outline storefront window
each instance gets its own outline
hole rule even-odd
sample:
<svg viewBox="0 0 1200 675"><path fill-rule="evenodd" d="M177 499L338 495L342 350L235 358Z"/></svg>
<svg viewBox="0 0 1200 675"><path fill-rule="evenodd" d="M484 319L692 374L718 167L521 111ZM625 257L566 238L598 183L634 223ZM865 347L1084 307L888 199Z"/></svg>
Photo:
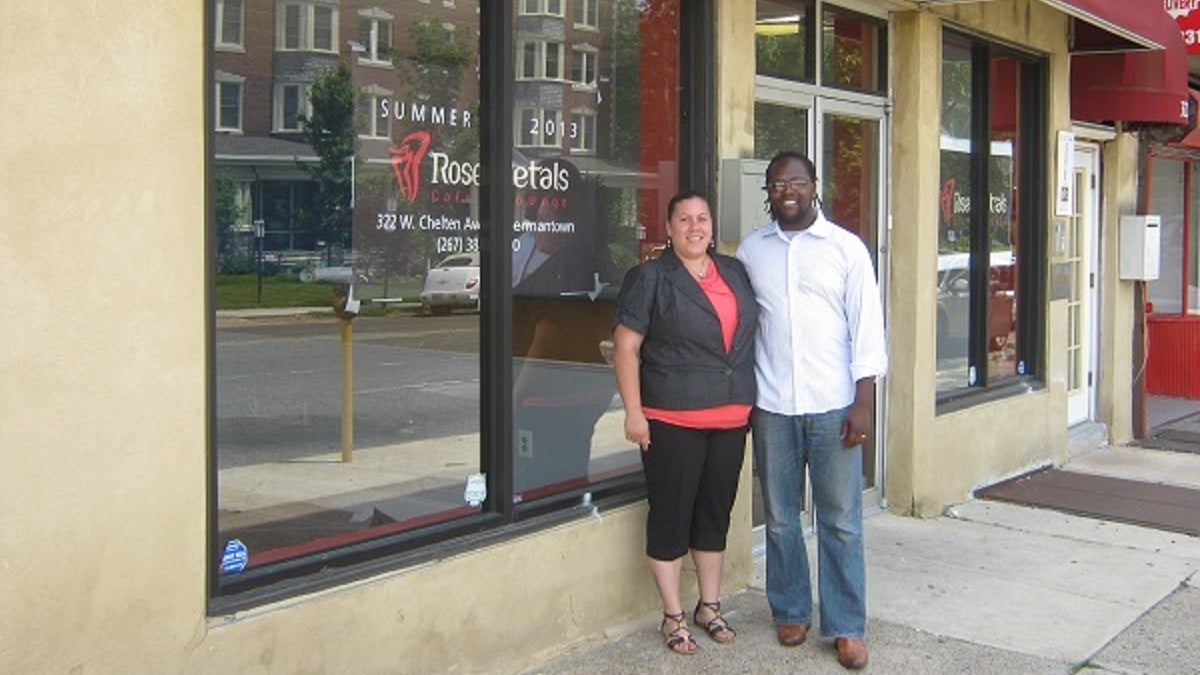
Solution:
<svg viewBox="0 0 1200 675"><path fill-rule="evenodd" d="M606 340L611 334L612 305L624 272L664 244L665 203L679 186L680 4L677 0L594 2L577 9L553 0L514 0L503 10L476 2L378 3L250 0L212 4L217 21L212 42L212 212L214 217L213 512L214 595L231 594L512 523L523 517L513 505L536 504L528 513L571 508L595 484L636 486L641 455L625 441ZM514 126L511 167L491 176L480 150L485 123ZM492 85L512 98L503 110L481 110L482 67L488 59L510 59L515 81ZM479 191L485 180L505 191L515 217L500 228L482 209ZM502 307L511 299L503 353L482 339L484 307ZM513 28L505 53L481 54L481 37L502 10ZM499 409L495 399L512 397L512 419L492 426L513 430L512 438L485 438L483 410ZM512 284L492 290L485 283L496 250L511 251ZM484 367L511 362L511 388L484 390ZM244 50L229 50L233 7L244 20Z"/></svg>
<svg viewBox="0 0 1200 675"><path fill-rule="evenodd" d="M1160 215L1160 247L1161 253L1158 278L1147 282L1148 299L1155 314L1200 313L1200 290L1197 283L1197 269L1200 265L1200 253L1197 249L1197 220L1200 216L1200 171L1197 164L1172 157L1152 156L1150 174L1151 181L1149 213ZM1185 292L1187 297L1185 310Z"/></svg>
<svg viewBox="0 0 1200 675"><path fill-rule="evenodd" d="M1020 280L1017 267L1018 245L1016 183L1017 138L1021 93L1019 85L1019 63L1011 58L996 55L990 61L989 96L991 103L988 138L991 158L988 175L987 227L989 259L988 272L987 335L988 375L990 385L1020 375L1017 323L1019 309L1017 287Z"/></svg>
<svg viewBox="0 0 1200 675"><path fill-rule="evenodd" d="M1011 380L1035 374L1036 351L1033 346L1040 338L1035 277L1025 273L1039 254L1035 243L1044 217L1037 174L1046 154L1035 129L1042 119L1037 96L1043 76L1036 62L970 39L948 34L943 43L939 248L937 276L937 388L940 395L952 395L977 388L993 388Z"/></svg>
<svg viewBox="0 0 1200 675"><path fill-rule="evenodd" d="M972 147L973 110L971 105L972 55L970 44L947 39L943 44L942 69L941 179L937 292L937 377L939 390L967 385L968 345L972 283L969 267L971 246L970 217L971 173L969 161Z"/></svg>
<svg viewBox="0 0 1200 675"><path fill-rule="evenodd" d="M240 78L240 99L223 88L217 128L230 128L239 110L241 134L218 134L213 142L216 180L217 259L215 360L217 528L224 580L273 564L478 512L482 506L463 500L469 476L480 472L479 234L481 218L475 205L479 162L478 14L475 3L437 4L413 12L394 3L386 11L326 3L246 1L248 27L260 42L246 41L244 52L215 51L214 66L228 80ZM341 321L329 308L359 301L361 318ZM287 316L249 319L229 310L251 306ZM358 39L335 44L333 33L344 20ZM447 38L446 23L467 28ZM312 51L276 56L275 48Z"/></svg>

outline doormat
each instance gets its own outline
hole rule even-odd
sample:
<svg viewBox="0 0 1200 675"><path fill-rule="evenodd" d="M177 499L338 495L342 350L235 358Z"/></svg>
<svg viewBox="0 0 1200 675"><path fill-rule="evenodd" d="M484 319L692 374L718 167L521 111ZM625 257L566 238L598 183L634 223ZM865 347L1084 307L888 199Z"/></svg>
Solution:
<svg viewBox="0 0 1200 675"><path fill-rule="evenodd" d="M1156 425L1149 436L1136 442L1139 447L1200 454L1200 413L1193 413L1178 419Z"/></svg>
<svg viewBox="0 0 1200 675"><path fill-rule="evenodd" d="M1152 449L1157 449L1200 454L1200 433L1189 429L1167 428L1145 439L1141 439L1137 444L1141 447Z"/></svg>
<svg viewBox="0 0 1200 675"><path fill-rule="evenodd" d="M1200 536L1200 490L1047 468L1030 473L976 491L976 498L1055 510L1082 516L1149 527L1162 530Z"/></svg>

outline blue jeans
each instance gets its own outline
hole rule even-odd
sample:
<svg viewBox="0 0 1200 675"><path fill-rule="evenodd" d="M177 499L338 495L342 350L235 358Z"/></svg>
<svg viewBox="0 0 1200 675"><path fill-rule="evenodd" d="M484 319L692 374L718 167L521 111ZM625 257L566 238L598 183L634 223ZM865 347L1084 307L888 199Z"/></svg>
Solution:
<svg viewBox="0 0 1200 675"><path fill-rule="evenodd" d="M841 409L824 413L792 416L774 414L755 408L752 418L753 448L762 491L766 520L766 591L775 624L811 624L813 604L810 570L800 517L804 500L806 464L811 479L817 531L820 634L825 637L864 637L866 624L864 543L862 533L862 446L844 449L838 436L847 410Z"/></svg>

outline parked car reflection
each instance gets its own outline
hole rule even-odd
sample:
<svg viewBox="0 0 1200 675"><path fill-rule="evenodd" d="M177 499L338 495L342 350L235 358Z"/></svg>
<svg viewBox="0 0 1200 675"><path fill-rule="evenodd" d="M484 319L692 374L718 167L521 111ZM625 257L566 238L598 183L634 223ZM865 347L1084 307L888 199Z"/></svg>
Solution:
<svg viewBox="0 0 1200 675"><path fill-rule="evenodd" d="M423 308L431 314L446 314L453 308L470 308L478 310L481 280L480 257L479 252L451 254L428 271L420 297Z"/></svg>
<svg viewBox="0 0 1200 675"><path fill-rule="evenodd" d="M970 284L969 267L970 255L966 253L939 254L937 298L937 338L939 354L961 351L951 345L960 345L965 353L965 342L969 337L970 315ZM1013 251L992 252L990 261L989 280L988 351L999 351L1007 344L1015 328L1015 259Z"/></svg>

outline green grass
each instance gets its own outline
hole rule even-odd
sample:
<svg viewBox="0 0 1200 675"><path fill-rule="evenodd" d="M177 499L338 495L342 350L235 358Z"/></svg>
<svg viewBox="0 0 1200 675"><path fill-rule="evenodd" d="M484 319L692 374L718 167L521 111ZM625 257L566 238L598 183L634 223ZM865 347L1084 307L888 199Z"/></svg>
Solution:
<svg viewBox="0 0 1200 675"><path fill-rule="evenodd" d="M258 278L255 274L227 274L216 277L216 305L218 310L231 309L290 307L328 307L332 305L333 286L327 283L315 282L305 283L289 275L272 275L262 277L261 300L259 295ZM386 289L386 297L392 298L401 297L417 301L422 281L418 278L391 280ZM355 296L363 301L385 296L385 286L379 283L355 285Z"/></svg>

